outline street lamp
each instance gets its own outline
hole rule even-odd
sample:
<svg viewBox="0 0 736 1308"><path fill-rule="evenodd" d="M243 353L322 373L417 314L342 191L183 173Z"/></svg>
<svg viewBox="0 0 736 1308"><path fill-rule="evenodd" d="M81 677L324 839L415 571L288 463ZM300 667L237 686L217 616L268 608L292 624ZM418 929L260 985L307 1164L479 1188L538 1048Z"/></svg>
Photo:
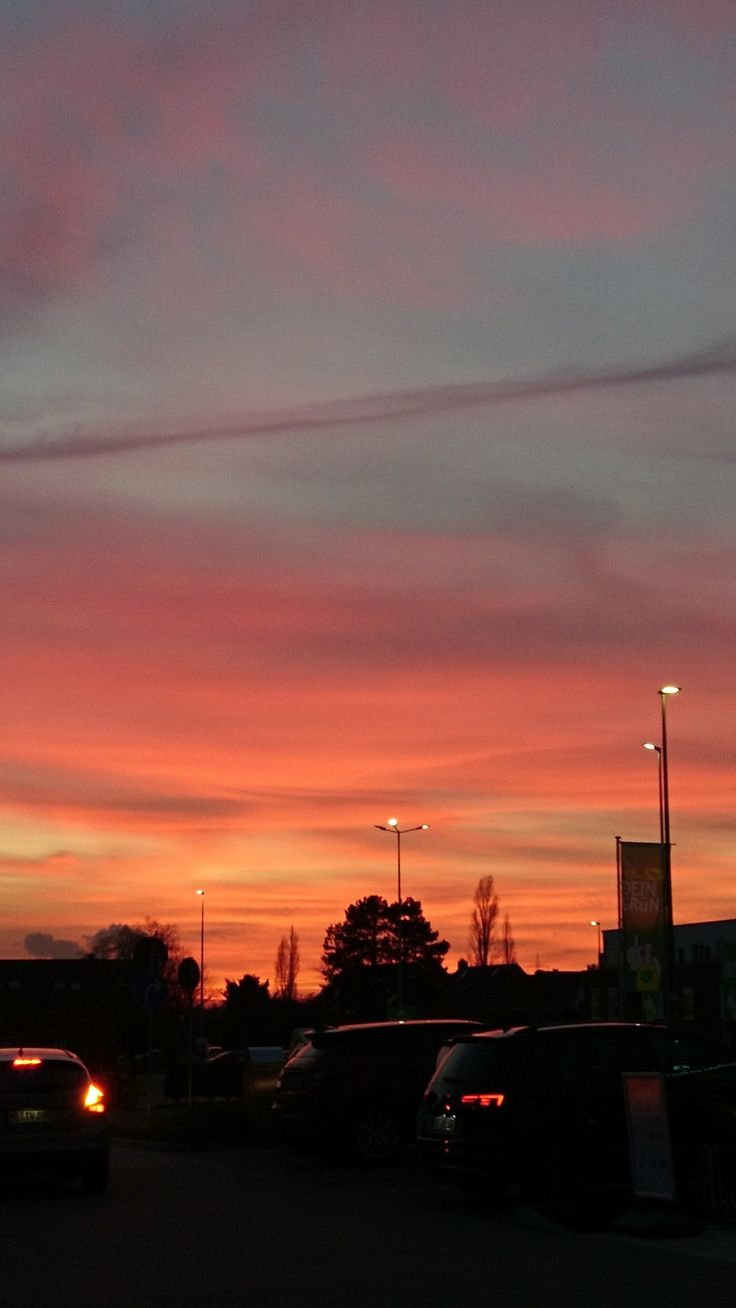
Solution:
<svg viewBox="0 0 736 1308"><path fill-rule="evenodd" d="M602 963L602 923L598 920L590 920L590 925L597 928L598 958L598 967L600 971Z"/></svg>
<svg viewBox="0 0 736 1308"><path fill-rule="evenodd" d="M664 883L667 967L667 983L665 989L665 1019L670 1020L672 975L674 960L673 917L669 797L666 715L666 703L668 698L680 692L680 686L668 684L660 688L659 693L661 704L661 759L662 781L662 843L664 863Z"/></svg>
<svg viewBox="0 0 736 1308"><path fill-rule="evenodd" d="M667 698L680 692L680 687L673 685L665 685L659 691L661 702L662 739L661 746L663 816L663 842L668 848L670 843L668 766L666 716L666 706Z"/></svg>
<svg viewBox="0 0 736 1308"><path fill-rule="evenodd" d="M397 838L397 898L400 905L402 901L401 880L401 836L416 831L429 829L429 824L423 824L406 829L400 829L398 825L398 819L394 818L388 818L386 827L375 823L377 829L395 834Z"/></svg>
<svg viewBox="0 0 736 1308"><path fill-rule="evenodd" d="M204 1029L204 915L205 893L204 889L197 889L195 892L201 899L200 932L200 1006L201 1022L202 1032Z"/></svg>
<svg viewBox="0 0 736 1308"><path fill-rule="evenodd" d="M643 746L646 750L656 752L658 757L658 782L659 812L660 844L664 845L664 822L663 799L662 755L662 751L661 747L652 742L645 742Z"/></svg>
<svg viewBox="0 0 736 1308"><path fill-rule="evenodd" d="M376 829L395 834L397 841L397 898L399 909L399 957L398 980L398 1002L399 1014L403 1016L403 951L402 918L401 858L401 836L415 831L428 830L430 825L425 823L409 828L401 829L398 825L398 818L392 817L387 820L387 825L375 824Z"/></svg>

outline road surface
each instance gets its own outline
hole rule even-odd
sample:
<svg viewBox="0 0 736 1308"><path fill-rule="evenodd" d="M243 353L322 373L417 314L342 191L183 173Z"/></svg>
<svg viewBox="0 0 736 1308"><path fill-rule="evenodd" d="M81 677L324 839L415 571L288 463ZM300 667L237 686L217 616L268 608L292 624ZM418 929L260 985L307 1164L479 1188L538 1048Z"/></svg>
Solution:
<svg viewBox="0 0 736 1308"><path fill-rule="evenodd" d="M554 1227L525 1212L501 1213L473 1206L451 1188L408 1166L380 1174L334 1167L275 1148L228 1151L182 1152L115 1146L111 1189L104 1197L86 1197L74 1185L48 1182L0 1187L2 1242L1 1296L4 1308L87 1308L95 1304L107 1308L231 1308L331 1308L394 1308L474 1308L485 1304L498 1308L623 1308L631 1303L671 1307L730 1302L736 1277L736 1230L709 1233L682 1240L646 1240Z"/></svg>

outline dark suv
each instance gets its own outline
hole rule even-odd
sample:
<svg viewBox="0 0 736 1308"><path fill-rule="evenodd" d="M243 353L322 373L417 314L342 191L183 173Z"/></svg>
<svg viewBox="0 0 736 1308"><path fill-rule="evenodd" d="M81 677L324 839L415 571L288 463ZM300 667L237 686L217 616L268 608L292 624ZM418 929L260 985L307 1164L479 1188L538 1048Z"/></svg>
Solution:
<svg viewBox="0 0 736 1308"><path fill-rule="evenodd" d="M732 1179L736 1148L736 1052L691 1034L656 1024L591 1023L485 1032L456 1040L430 1080L418 1116L418 1149L421 1162L450 1171L466 1183L498 1193L510 1189L555 1192L583 1189L601 1182L630 1182L624 1073L657 1072L663 1076L677 1183L692 1185L698 1172L700 1147L708 1141L717 1145L724 1177Z"/></svg>
<svg viewBox="0 0 736 1308"><path fill-rule="evenodd" d="M292 1143L317 1145L350 1158L381 1165L394 1159L414 1136L417 1107L442 1045L457 1035L483 1029L483 1024L460 1019L438 1019L348 1025L306 1033L306 1042L291 1057L280 1074L273 1110L283 1136Z"/></svg>

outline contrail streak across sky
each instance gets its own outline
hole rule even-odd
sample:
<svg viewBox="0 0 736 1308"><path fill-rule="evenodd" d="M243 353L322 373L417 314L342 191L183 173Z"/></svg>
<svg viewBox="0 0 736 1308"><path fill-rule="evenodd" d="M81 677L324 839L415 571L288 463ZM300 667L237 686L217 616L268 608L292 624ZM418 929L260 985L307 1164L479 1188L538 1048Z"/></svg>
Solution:
<svg viewBox="0 0 736 1308"><path fill-rule="evenodd" d="M41 461L87 458L175 446L289 433L299 431L373 425L528 399L534 399L617 386L673 381L736 373L736 337L730 336L704 349L657 364L599 371L587 370L560 372L522 379L453 384L358 397L264 415L246 415L241 422L221 427L185 428L177 431L115 430L105 435L84 433L77 429L71 433L33 438L0 446L0 462Z"/></svg>

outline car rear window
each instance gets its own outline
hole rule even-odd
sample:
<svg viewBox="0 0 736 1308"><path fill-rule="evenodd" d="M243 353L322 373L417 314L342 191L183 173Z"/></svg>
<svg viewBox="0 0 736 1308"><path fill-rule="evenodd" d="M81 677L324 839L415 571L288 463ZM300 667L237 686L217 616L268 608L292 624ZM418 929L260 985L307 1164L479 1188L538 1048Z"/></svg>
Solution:
<svg viewBox="0 0 736 1308"><path fill-rule="evenodd" d="M79 1065L69 1061L55 1059L44 1059L38 1064L15 1065L11 1062L0 1062L0 1094L22 1094L29 1091L34 1093L49 1094L79 1089L86 1085L88 1079L85 1070Z"/></svg>
<svg viewBox="0 0 736 1308"><path fill-rule="evenodd" d="M336 1056L368 1056L375 1058L397 1056L409 1046L406 1033L400 1026L394 1028L381 1028L359 1031L329 1031L317 1034L311 1039L314 1050L324 1050Z"/></svg>
<svg viewBox="0 0 736 1308"><path fill-rule="evenodd" d="M456 1084L471 1090L507 1089L528 1071L530 1064L530 1041L521 1036L512 1037L501 1035L460 1040L451 1046L446 1058L442 1061L433 1079L433 1086L446 1085L449 1089Z"/></svg>
<svg viewBox="0 0 736 1308"><path fill-rule="evenodd" d="M603 1027L582 1025L578 1027L567 1027L540 1029L538 1033L536 1077L540 1085L546 1085L551 1091L560 1093L569 1089L581 1090L594 1085L608 1084L619 1087L622 1072L637 1072L658 1070L651 1045L649 1031L644 1027Z"/></svg>

